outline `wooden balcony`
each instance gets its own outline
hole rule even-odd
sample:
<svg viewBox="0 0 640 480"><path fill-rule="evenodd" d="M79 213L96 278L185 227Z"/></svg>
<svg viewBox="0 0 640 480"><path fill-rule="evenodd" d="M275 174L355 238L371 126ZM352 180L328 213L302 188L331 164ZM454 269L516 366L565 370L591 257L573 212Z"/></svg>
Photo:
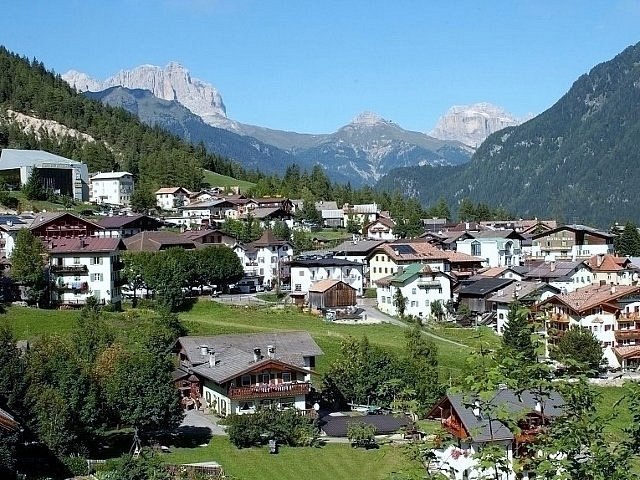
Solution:
<svg viewBox="0 0 640 480"><path fill-rule="evenodd" d="M441 419L441 426L455 437L460 439L468 437L467 433L465 429L462 425L460 421L452 415Z"/></svg>
<svg viewBox="0 0 640 480"><path fill-rule="evenodd" d="M548 319L552 322L565 323L569 323L570 319L569 315L565 314L552 313Z"/></svg>
<svg viewBox="0 0 640 480"><path fill-rule="evenodd" d="M625 329L623 330L616 330L614 333L616 340L633 339L640 339L640 329Z"/></svg>
<svg viewBox="0 0 640 480"><path fill-rule="evenodd" d="M284 396L288 396L305 395L311 392L311 384L308 382L299 382L297 383L269 384L259 384L247 386L229 388L229 398L238 400L260 398L272 398Z"/></svg>
<svg viewBox="0 0 640 480"><path fill-rule="evenodd" d="M618 321L622 321L626 320L633 321L640 321L640 312L630 312L628 313L623 313L619 316Z"/></svg>

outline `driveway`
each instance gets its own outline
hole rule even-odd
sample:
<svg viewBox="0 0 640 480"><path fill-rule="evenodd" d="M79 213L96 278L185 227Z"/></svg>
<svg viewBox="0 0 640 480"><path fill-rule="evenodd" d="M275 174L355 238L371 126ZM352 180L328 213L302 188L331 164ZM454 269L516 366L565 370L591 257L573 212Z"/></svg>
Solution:
<svg viewBox="0 0 640 480"><path fill-rule="evenodd" d="M187 410L184 418L179 428L182 430L197 429L209 429L212 435L226 435L226 433L222 427L217 424L217 418L211 415L206 415L198 410Z"/></svg>

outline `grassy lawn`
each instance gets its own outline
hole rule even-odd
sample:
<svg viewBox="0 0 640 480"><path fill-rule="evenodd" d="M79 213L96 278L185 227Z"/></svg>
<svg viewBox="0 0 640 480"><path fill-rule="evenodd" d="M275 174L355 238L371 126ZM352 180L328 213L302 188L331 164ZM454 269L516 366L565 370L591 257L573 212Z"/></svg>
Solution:
<svg viewBox="0 0 640 480"><path fill-rule="evenodd" d="M7 313L5 317L13 331L14 335L17 339L30 340L46 334L58 334L65 335L70 333L79 314L77 311L63 310L50 310L12 306L7 308Z"/></svg>
<svg viewBox="0 0 640 480"><path fill-rule="evenodd" d="M335 231L331 229L325 229L315 232L311 232L310 235L311 237L326 241L337 240L351 239L352 235L343 229L339 229Z"/></svg>
<svg viewBox="0 0 640 480"><path fill-rule="evenodd" d="M208 183L212 186L225 187L239 186L242 193L246 192L249 189L255 185L254 183L242 180L238 180L232 177L227 176L212 172L208 170L204 170L204 181Z"/></svg>
<svg viewBox="0 0 640 480"><path fill-rule="evenodd" d="M500 337L496 335L494 331L488 327L468 328L462 328L442 326L429 326L426 330L443 338L467 345L478 350L481 346L492 349L497 348L500 344Z"/></svg>
<svg viewBox="0 0 640 480"><path fill-rule="evenodd" d="M282 447L277 455L270 455L266 447L239 450L224 437L214 437L207 447L172 449L172 453L163 457L167 463L185 463L207 461L216 461L223 466L225 473L239 480L259 479L264 480L295 480L299 479L330 480L389 479L392 473L397 472L416 474L420 473L420 468L407 460L399 446L386 446L372 450L355 449L345 444L328 444L319 448L306 447L294 448Z"/></svg>

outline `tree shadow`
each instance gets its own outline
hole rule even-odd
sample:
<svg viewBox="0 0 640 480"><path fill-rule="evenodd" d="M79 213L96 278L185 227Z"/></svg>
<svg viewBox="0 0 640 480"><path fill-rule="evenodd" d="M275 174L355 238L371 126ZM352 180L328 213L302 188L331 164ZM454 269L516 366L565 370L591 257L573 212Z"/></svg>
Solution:
<svg viewBox="0 0 640 480"><path fill-rule="evenodd" d="M195 448L201 445L209 443L212 437L212 434L210 429L206 427L186 426L181 426L173 431L154 436L153 440L163 445L170 445L177 448Z"/></svg>

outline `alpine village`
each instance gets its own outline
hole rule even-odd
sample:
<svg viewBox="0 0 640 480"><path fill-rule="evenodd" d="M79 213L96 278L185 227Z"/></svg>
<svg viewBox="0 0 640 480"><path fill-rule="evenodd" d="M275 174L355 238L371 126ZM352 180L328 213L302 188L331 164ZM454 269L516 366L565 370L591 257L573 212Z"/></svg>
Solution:
<svg viewBox="0 0 640 480"><path fill-rule="evenodd" d="M246 150L216 149L216 143L183 135L78 88L37 61L0 47L0 479L366 479L623 480L640 478L640 212L637 201L640 118L640 47L637 43L584 75L551 108L523 123L493 132L473 149L456 144L470 157L458 165L397 166L377 179L346 180L350 172L320 162L272 160L269 166L256 167ZM349 126L353 131L390 123L366 113Z"/></svg>

